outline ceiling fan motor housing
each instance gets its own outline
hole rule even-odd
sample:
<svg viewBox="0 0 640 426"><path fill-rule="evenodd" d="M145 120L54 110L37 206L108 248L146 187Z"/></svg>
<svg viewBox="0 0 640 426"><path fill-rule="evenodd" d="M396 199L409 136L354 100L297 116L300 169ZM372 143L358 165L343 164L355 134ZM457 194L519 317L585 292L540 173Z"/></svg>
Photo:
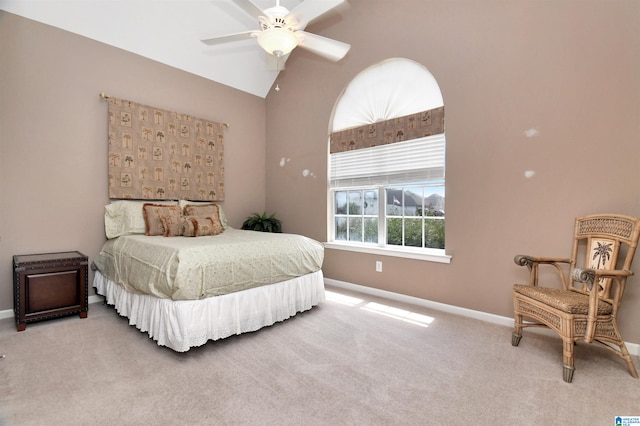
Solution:
<svg viewBox="0 0 640 426"><path fill-rule="evenodd" d="M275 6L264 11L267 16L265 17L260 17L261 30L265 30L273 28L280 28L287 29L293 32L298 29L298 24L294 17L289 15L290 12L285 8L281 6Z"/></svg>
<svg viewBox="0 0 640 426"><path fill-rule="evenodd" d="M289 15L289 11L285 8L279 5L265 10L266 17L262 16L260 18L261 32L257 34L258 42L267 52L277 57L280 57L287 54L298 45L298 40L294 33L297 29L297 23L295 19Z"/></svg>

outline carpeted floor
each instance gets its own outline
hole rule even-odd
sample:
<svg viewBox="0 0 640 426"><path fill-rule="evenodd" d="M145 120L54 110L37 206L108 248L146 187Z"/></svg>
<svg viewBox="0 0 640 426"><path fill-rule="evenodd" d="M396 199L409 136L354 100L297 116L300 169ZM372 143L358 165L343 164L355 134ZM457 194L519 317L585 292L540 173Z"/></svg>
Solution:
<svg viewBox="0 0 640 426"><path fill-rule="evenodd" d="M328 300L312 310L257 332L235 336L181 353L158 346L109 307L92 303L87 320L74 317L28 325L24 332L16 332L12 318L0 321L0 383L0 424L13 425L263 425L500 425L615 425L615 415L640 415L640 381L631 377L623 362L603 349L581 343L576 350L576 369L573 385L562 382L562 343L549 333L527 332L518 348L511 347L511 329L445 313L328 287Z"/></svg>

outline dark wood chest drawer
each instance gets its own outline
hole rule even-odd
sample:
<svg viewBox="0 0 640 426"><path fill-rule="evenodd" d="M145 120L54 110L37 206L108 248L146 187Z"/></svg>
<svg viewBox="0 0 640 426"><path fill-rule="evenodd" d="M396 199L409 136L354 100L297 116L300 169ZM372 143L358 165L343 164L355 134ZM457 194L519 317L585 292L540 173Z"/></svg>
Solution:
<svg viewBox="0 0 640 426"><path fill-rule="evenodd" d="M14 308L17 331L23 331L26 327L27 323L70 315L79 314L81 318L86 318L88 311L88 258L79 251L21 255L13 256L14 284Z"/></svg>

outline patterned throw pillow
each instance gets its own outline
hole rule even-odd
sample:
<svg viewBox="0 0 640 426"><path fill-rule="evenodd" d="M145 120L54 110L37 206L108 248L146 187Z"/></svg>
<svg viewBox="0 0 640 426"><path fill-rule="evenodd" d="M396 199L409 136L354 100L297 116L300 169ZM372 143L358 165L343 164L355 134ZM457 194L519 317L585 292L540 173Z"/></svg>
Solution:
<svg viewBox="0 0 640 426"><path fill-rule="evenodd" d="M212 204L188 204L183 207L184 216L209 217L219 217L219 209L217 204L210 203Z"/></svg>
<svg viewBox="0 0 640 426"><path fill-rule="evenodd" d="M219 228L225 230L221 220L220 215L220 207L216 204L189 204L184 206L183 211L185 217L210 218L214 222L214 226L217 230ZM216 235L223 231L221 231L210 235Z"/></svg>
<svg viewBox="0 0 640 426"><path fill-rule="evenodd" d="M182 218L181 216L177 219L174 217L163 217L161 218L164 231L163 237L172 237L179 236L183 235L183 227Z"/></svg>
<svg viewBox="0 0 640 426"><path fill-rule="evenodd" d="M207 236L212 236L220 234L224 231L220 222L211 217L200 217L188 216L183 218L183 235L188 237Z"/></svg>
<svg viewBox="0 0 640 426"><path fill-rule="evenodd" d="M145 223L145 235L150 236L158 235L169 236L176 236L182 234L182 211L178 205L166 205L150 203L143 204L143 212Z"/></svg>
<svg viewBox="0 0 640 426"><path fill-rule="evenodd" d="M220 204L209 201L199 201L179 200L178 202L181 207L184 214L184 208L189 205L203 206L216 205L219 214L219 218L222 225L225 230L228 225L224 211L223 207ZM203 215L198 214L199 217Z"/></svg>

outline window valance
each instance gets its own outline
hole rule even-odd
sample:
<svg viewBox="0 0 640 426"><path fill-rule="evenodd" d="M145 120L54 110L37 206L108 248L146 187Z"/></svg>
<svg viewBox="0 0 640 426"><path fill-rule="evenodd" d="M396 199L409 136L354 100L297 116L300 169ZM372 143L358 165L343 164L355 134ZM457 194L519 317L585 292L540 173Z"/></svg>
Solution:
<svg viewBox="0 0 640 426"><path fill-rule="evenodd" d="M330 138L330 153L334 153L374 147L376 146L411 140L444 133L444 106L433 109L395 118L331 133Z"/></svg>

